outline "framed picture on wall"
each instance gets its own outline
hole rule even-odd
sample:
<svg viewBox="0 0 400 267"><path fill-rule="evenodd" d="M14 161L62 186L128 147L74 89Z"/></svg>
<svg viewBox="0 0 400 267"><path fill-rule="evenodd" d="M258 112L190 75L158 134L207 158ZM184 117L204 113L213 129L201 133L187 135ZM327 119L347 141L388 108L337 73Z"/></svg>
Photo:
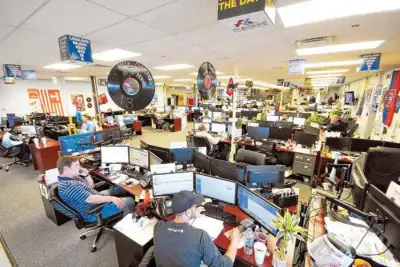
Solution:
<svg viewBox="0 0 400 267"><path fill-rule="evenodd" d="M77 109L77 111L85 111L85 102L84 95L82 94L71 94L71 99L72 103Z"/></svg>

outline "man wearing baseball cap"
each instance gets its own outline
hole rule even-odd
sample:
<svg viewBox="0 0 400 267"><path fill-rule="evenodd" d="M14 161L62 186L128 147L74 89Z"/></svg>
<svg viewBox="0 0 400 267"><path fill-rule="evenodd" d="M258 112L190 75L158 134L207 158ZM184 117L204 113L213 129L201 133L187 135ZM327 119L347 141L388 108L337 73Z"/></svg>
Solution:
<svg viewBox="0 0 400 267"><path fill-rule="evenodd" d="M172 208L176 216L173 221L163 221L156 224L154 231L154 250L157 267L167 267L171 266L178 267L194 267L200 266L202 262L210 267L218 266L221 267L228 267L233 266L237 251L237 247L241 238L241 234L235 227L233 230L231 243L224 256L222 255L207 232L203 230L195 228L189 224L190 220L200 216L204 209L203 207L196 207L203 202L203 196L199 194L195 194L190 191L181 191L172 197Z"/></svg>

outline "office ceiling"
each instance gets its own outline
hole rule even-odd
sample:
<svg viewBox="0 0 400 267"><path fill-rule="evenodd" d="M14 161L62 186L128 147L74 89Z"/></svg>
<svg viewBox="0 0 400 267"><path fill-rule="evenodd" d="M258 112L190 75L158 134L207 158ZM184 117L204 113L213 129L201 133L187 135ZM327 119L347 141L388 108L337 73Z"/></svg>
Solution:
<svg viewBox="0 0 400 267"><path fill-rule="evenodd" d="M171 75L174 79L195 78L188 73L195 72L203 61L210 61L219 71L229 74L234 72L234 63L238 64L240 77L274 83L281 78L302 84L305 76L288 76L288 60L297 58L294 44L296 40L322 36L335 36L334 44L364 41L386 40L378 49L303 57L310 63L358 59L360 54L375 52L382 52L381 69L389 69L399 65L400 55L398 44L400 43L400 12L390 12L345 18L289 28L284 28L278 17L276 25L241 33L233 32L234 25L223 21L217 22L217 0L34 0L0 0L0 64L21 64L24 69L35 69L40 78L49 78L53 75L59 75L88 78L91 74L104 79L115 62L94 61L102 66L87 66L62 73L41 69L45 65L60 62L58 39L61 35L69 34L91 39L93 54L114 48L123 48L143 55L134 59L148 67L154 75ZM174 64L183 63L192 64L196 68L176 71L161 71L152 69L156 66ZM368 73L357 73L354 65L346 75L348 82L368 75ZM278 7L299 2L295 0L277 0ZM354 24L361 25L356 30L351 29ZM169 79L155 82L173 81Z"/></svg>

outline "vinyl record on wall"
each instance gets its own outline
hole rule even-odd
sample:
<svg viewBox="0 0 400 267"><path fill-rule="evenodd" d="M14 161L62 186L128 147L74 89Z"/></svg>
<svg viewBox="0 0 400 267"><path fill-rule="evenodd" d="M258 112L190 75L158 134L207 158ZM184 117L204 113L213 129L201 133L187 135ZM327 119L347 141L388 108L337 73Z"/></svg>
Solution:
<svg viewBox="0 0 400 267"><path fill-rule="evenodd" d="M198 71L197 82L199 93L202 99L204 100L208 100L215 96L216 92L217 79L216 78L216 73L215 69L212 64L208 62L204 62L200 67Z"/></svg>
<svg viewBox="0 0 400 267"><path fill-rule="evenodd" d="M111 70L107 79L108 83L107 87L111 98L118 106L127 111L136 111L147 107L151 102L155 94L155 83L152 75L146 67L140 63L135 61L123 61L114 66Z"/></svg>

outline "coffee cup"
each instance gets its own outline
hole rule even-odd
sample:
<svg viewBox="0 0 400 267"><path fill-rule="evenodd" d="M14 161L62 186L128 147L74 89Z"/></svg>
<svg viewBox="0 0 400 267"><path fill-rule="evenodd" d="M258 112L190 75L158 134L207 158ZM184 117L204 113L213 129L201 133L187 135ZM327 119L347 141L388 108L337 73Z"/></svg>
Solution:
<svg viewBox="0 0 400 267"><path fill-rule="evenodd" d="M34 138L33 141L36 147L39 147L39 139L38 138Z"/></svg>
<svg viewBox="0 0 400 267"><path fill-rule="evenodd" d="M264 263L264 260L267 252L267 248L265 244L260 242L256 242L254 245L254 255L256 264L260 265Z"/></svg>
<svg viewBox="0 0 400 267"><path fill-rule="evenodd" d="M261 232L256 235L257 241L265 244L267 241L267 235Z"/></svg>
<svg viewBox="0 0 400 267"><path fill-rule="evenodd" d="M47 145L47 141L46 137L42 137L41 140L43 145L46 146Z"/></svg>

